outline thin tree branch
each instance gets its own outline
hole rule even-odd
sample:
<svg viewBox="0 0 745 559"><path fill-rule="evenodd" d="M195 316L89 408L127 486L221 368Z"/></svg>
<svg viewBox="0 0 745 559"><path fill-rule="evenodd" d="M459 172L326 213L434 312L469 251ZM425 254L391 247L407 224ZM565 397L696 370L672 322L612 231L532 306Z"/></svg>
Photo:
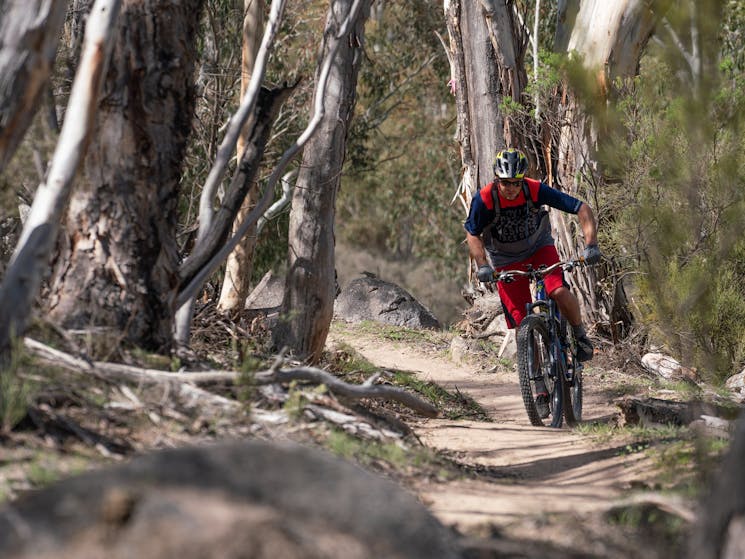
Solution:
<svg viewBox="0 0 745 559"><path fill-rule="evenodd" d="M176 306L180 307L196 295L210 276L232 251L253 224L264 214L274 193L274 187L290 162L315 132L325 114L324 101L330 69L342 40L344 40L364 0L355 0L346 19L343 23L335 41L325 60L319 77L318 92L315 99L315 113L311 121L297 140L285 152L270 176L261 199L236 230L233 236L194 277L182 290L177 297Z"/></svg>

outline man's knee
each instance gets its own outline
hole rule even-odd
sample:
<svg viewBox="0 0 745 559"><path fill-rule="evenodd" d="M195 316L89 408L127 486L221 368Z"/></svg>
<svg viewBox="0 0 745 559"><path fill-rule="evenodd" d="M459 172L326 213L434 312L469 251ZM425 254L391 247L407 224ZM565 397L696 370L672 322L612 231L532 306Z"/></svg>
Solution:
<svg viewBox="0 0 745 559"><path fill-rule="evenodd" d="M564 299L568 297L573 297L572 293L567 287L562 285L558 287L549 293L549 297L556 300L560 300Z"/></svg>

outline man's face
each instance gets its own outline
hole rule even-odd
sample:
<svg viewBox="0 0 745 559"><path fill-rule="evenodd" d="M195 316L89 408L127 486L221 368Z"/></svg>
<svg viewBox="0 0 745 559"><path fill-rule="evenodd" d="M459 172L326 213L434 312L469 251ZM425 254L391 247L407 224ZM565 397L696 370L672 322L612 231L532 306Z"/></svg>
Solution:
<svg viewBox="0 0 745 559"><path fill-rule="evenodd" d="M508 200L513 200L517 198L521 190L522 179L498 179L498 184L499 192L501 196Z"/></svg>

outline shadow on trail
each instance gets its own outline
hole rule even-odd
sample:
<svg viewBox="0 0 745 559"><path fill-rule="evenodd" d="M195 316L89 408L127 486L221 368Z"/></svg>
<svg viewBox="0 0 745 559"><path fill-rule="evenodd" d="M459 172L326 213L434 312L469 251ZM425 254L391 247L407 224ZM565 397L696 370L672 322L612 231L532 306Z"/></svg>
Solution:
<svg viewBox="0 0 745 559"><path fill-rule="evenodd" d="M554 476L568 472L590 464L613 458L628 452L627 444L614 447L602 449L566 456L547 457L523 463L506 466L492 466L468 464L457 464L461 470L476 477L484 477L492 479L546 480ZM604 468L598 468L595 472L602 472Z"/></svg>
<svg viewBox="0 0 745 559"><path fill-rule="evenodd" d="M627 445L621 445L619 446L596 450L573 455L546 458L502 468L516 477L527 479L539 479L546 478L590 464L615 457L627 451Z"/></svg>

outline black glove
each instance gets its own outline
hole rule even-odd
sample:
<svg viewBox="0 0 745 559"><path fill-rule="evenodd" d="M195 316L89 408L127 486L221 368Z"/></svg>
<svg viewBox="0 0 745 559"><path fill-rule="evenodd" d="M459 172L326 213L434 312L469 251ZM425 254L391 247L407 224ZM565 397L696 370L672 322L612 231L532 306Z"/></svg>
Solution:
<svg viewBox="0 0 745 559"><path fill-rule="evenodd" d="M494 281L494 271L492 267L487 264L479 266L477 273L478 280L481 282L486 283Z"/></svg>
<svg viewBox="0 0 745 559"><path fill-rule="evenodd" d="M586 247L583 253L583 258L586 264L591 265L599 264L602 254L597 244L593 244L586 246Z"/></svg>

